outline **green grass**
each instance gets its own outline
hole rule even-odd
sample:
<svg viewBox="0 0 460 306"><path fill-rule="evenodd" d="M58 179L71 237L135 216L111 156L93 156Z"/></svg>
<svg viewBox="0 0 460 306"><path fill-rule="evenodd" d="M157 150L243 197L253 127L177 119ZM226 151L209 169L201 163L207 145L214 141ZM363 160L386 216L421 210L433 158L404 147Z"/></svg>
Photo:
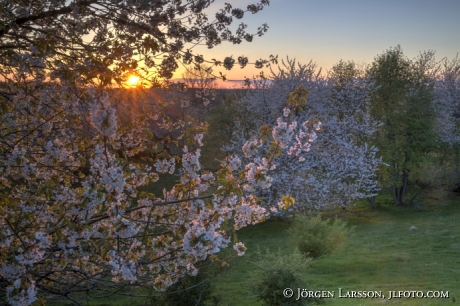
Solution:
<svg viewBox="0 0 460 306"><path fill-rule="evenodd" d="M460 300L460 200L450 200L441 194L430 194L423 209L404 209L385 204L373 209L363 205L347 212L336 211L328 213L348 220L349 224L355 226L355 230L347 248L343 252L325 256L313 261L309 269L303 272L309 289L335 291L335 298L326 298L326 305L447 305ZM229 270L214 283L214 292L222 296L222 305L260 305L248 288L248 281L253 268L252 261L257 260L255 252L258 245L262 250L268 247L272 252L281 249L282 254L292 252L293 246L289 244L287 230L290 225L281 221L269 221L265 223L243 229L239 233L239 238L248 248L247 254L233 263ZM430 290L449 291L449 299L373 299L338 298L338 287L344 291L372 290L381 291L388 298L388 291L416 290L425 292ZM413 225L419 229L413 232L408 229ZM383 204L390 201L382 199Z"/></svg>
<svg viewBox="0 0 460 306"><path fill-rule="evenodd" d="M377 207L373 209L364 204L355 207L346 212L339 210L326 213L325 217L337 217L347 220L349 225L355 227L347 248L342 252L324 256L314 260L309 268L302 272L307 282L305 286L309 290L320 290L333 291L336 297L325 299L325 305L448 305L460 303L460 198L451 198L439 191L427 194L424 203L416 209L412 208L396 208L388 197L379 198ZM284 255L293 252L294 246L289 244L288 233L289 223L279 220L270 220L264 223L244 228L238 232L238 237L248 248L245 256L235 258L229 261L230 267L216 279L212 281L213 295L220 296L222 306L261 305L249 288L249 280L254 271L254 262L258 259L257 248L263 251L268 247L272 253L279 251ZM430 291L449 291L449 299L387 299L389 291L404 291L402 290ZM120 305L150 305L146 299L138 299L120 296L90 302L95 306ZM344 292L366 290L382 291L386 299L378 299L338 298L339 288ZM417 226L417 231L409 231L410 226ZM230 250L223 250L223 256Z"/></svg>

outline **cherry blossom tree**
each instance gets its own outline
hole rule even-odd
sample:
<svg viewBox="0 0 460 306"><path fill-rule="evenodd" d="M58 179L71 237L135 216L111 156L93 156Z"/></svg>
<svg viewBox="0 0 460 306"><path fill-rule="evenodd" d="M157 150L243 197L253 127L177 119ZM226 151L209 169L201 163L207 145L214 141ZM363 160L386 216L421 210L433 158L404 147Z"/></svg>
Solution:
<svg viewBox="0 0 460 306"><path fill-rule="evenodd" d="M241 19L247 12L256 13L270 3L266 0L250 5L244 10L226 4L210 22L205 12L212 2L208 0L168 1L95 0L9 1L1 0L0 5L0 266L1 301L13 305L28 305L38 301L62 299L78 304L79 300L106 296L130 286L149 285L160 292L184 275L196 275L198 262L210 257L218 261L216 254L230 243L236 229L265 220L267 213L254 192L271 187L273 170L280 167L277 156L281 149L296 150L296 157L301 158L310 144L306 135L314 136L314 124L294 121L292 114L280 117L273 129L264 126L264 133L253 139L262 152L273 152L265 157L258 154L243 161L235 155L228 156L217 173L202 171L199 159L205 125L198 123L184 127L184 122L168 115L167 107L152 92L136 88L123 89L127 76L134 73L156 86L159 80L170 78L180 62L187 64L200 64L206 60L185 46L205 42L210 49L224 41L235 43L252 40L254 35L246 32L246 24L240 24L234 34L229 28L234 18ZM155 186L163 173L180 173L176 184L159 192L140 191L140 187ZM231 70L236 60L228 57L221 61L210 62ZM238 255L244 254L245 246L236 241L233 246ZM286 206L292 204L292 198L284 195L279 202ZM237 62L242 67L248 64L248 59L242 55ZM268 27L262 24L255 35L262 35ZM259 59L255 64L258 68L269 62Z"/></svg>
<svg viewBox="0 0 460 306"><path fill-rule="evenodd" d="M295 140L306 139L294 149L279 153L283 165L274 172L271 190L261 191L260 196L268 203L273 203L281 192L291 194L296 200L295 206L300 212L340 205L344 209L352 200L373 196L378 189L375 172L382 163L376 156L377 149L368 144L367 140L375 131L378 124L369 114L369 102L370 82L367 76L354 76L345 78L343 73L331 74L328 78L324 77L313 62L303 65L288 58L276 73L273 69L269 78L253 81L251 92L240 102L255 116L254 121L258 124L277 122L276 114L283 110L285 116L293 116L298 121L309 121L316 133L306 134ZM223 150L234 151L245 141L244 134L237 131L233 145L226 145ZM249 141L242 147L246 157L251 157L254 151L260 150L256 141ZM309 155L297 157L299 151L308 151ZM284 124L281 128L289 132L292 126ZM301 163L297 165L289 162L297 158Z"/></svg>
<svg viewBox="0 0 460 306"><path fill-rule="evenodd" d="M460 143L460 135L459 131L460 121L460 59L457 57L450 61L444 60L435 85L435 102L438 112L438 116L436 124L436 128L440 136L441 140L450 146L457 145Z"/></svg>
<svg viewBox="0 0 460 306"><path fill-rule="evenodd" d="M436 130L442 143L446 146L447 155L447 159L450 164L448 170L448 178L456 190L460 190L460 60L458 56L450 61L444 60L437 76L434 89L434 103L437 111Z"/></svg>

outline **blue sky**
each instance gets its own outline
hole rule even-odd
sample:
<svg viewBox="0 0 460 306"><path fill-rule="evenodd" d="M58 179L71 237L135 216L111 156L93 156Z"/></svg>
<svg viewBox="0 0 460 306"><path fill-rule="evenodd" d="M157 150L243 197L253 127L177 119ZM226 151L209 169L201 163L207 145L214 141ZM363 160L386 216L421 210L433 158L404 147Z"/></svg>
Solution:
<svg viewBox="0 0 460 306"><path fill-rule="evenodd" d="M227 43L210 50L204 47L195 48L193 53L202 54L210 58L223 58L231 55L235 58L243 54L253 61L260 58L267 58L271 54L284 58L288 56L302 63L306 63L312 60L325 70L329 69L341 59L354 61L360 63L371 63L375 56L394 46L401 45L405 55L411 58L426 50L435 50L437 60L447 57L452 60L460 50L460 0L299 0L271 0L270 5L260 12L254 15L246 13L242 21L249 25L248 29L254 32L260 24L267 23L270 28L264 36L255 38L253 42L234 45ZM241 79L246 76L251 77L260 71L249 67L242 69L236 67L231 71L222 71L230 79ZM228 2L235 7L245 8L248 4L256 2L249 0L216 0L212 7L216 10Z"/></svg>

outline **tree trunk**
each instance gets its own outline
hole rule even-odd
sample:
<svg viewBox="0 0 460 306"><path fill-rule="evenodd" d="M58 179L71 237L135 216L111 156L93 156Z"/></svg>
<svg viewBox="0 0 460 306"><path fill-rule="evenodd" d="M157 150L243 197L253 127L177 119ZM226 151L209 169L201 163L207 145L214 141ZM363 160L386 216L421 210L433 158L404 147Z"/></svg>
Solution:
<svg viewBox="0 0 460 306"><path fill-rule="evenodd" d="M342 210L346 211L347 209L348 199L346 197L342 196L340 202L341 202L341 206Z"/></svg>
<svg viewBox="0 0 460 306"><path fill-rule="evenodd" d="M401 205L399 195L399 189L401 188L397 187L393 187L392 190L393 188L392 192L393 190L393 195L396 206L400 206Z"/></svg>
<svg viewBox="0 0 460 306"><path fill-rule="evenodd" d="M396 206L400 206L404 205L404 197L407 190L408 180L408 174L407 172L403 172L401 179L402 181L402 186L400 187L393 187L393 194Z"/></svg>
<svg viewBox="0 0 460 306"><path fill-rule="evenodd" d="M404 199L405 194L407 190L408 180L408 174L407 172L403 172L402 179L402 186L400 192L400 201L401 205L404 205L403 201Z"/></svg>
<svg viewBox="0 0 460 306"><path fill-rule="evenodd" d="M369 198L370 206L372 208L374 207L375 203L376 196L373 196Z"/></svg>

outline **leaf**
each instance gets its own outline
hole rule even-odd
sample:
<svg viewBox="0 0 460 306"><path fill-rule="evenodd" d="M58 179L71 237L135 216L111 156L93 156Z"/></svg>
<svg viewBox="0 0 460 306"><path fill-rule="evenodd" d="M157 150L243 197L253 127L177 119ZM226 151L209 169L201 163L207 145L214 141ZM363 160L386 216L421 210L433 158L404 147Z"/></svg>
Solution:
<svg viewBox="0 0 460 306"><path fill-rule="evenodd" d="M283 204L283 209L286 209L295 204L295 198L290 195L283 195L281 199L281 201Z"/></svg>
<svg viewBox="0 0 460 306"><path fill-rule="evenodd" d="M269 125L267 124L263 124L259 129L259 136L261 141L266 141L270 135L271 133L271 129Z"/></svg>

